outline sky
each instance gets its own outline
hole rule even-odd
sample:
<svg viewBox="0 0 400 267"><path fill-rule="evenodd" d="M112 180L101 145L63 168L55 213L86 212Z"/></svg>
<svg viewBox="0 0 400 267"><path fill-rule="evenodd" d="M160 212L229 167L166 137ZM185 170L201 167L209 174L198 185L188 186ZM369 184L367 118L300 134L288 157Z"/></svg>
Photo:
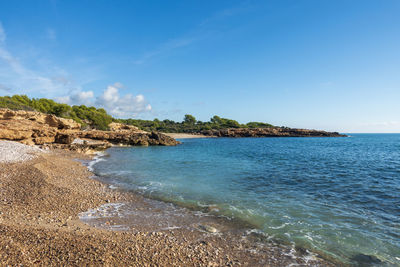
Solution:
<svg viewBox="0 0 400 267"><path fill-rule="evenodd" d="M119 118L170 119L181 121L185 114L192 114L200 121L207 121L214 115L238 120L239 122L260 121L283 126L345 132L400 132L400 1L396 0L336 0L222 1L193 0L171 1L128 1L15 0L0 2L0 95L26 94L30 97L45 97L73 105L85 104L104 108L114 116Z"/></svg>

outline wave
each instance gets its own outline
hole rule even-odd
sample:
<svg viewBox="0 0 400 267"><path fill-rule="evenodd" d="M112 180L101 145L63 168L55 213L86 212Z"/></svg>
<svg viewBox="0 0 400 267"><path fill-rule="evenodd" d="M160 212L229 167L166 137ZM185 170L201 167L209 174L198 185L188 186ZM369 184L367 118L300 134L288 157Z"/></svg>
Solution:
<svg viewBox="0 0 400 267"><path fill-rule="evenodd" d="M104 157L107 156L107 153L100 151L102 152L96 152L96 156L93 159L93 160L88 163L87 167L89 171L94 172L94 165L102 161L105 161Z"/></svg>

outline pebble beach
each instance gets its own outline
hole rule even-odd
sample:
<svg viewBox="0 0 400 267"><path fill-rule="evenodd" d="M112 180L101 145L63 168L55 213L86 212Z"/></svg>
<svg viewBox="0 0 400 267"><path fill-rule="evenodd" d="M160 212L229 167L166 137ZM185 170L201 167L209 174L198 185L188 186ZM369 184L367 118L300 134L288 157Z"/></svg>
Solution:
<svg viewBox="0 0 400 267"><path fill-rule="evenodd" d="M217 230L209 226L201 226L203 231L174 230L162 231L151 231L151 227L145 227L132 230L116 231L88 225L79 219L80 214L109 203L144 203L141 197L131 193L111 189L106 185L92 178L93 174L76 159L89 160L88 156L60 150L49 151L45 153L40 149L13 142L0 141L0 265L47 266L174 266L278 266L287 265L288 257L281 257L281 250L260 249L259 253L254 253L256 246L251 244L236 242L229 237L216 233ZM311 260L308 264L299 258L299 266L331 266L320 259ZM113 224L112 218L105 223Z"/></svg>
<svg viewBox="0 0 400 267"><path fill-rule="evenodd" d="M46 151L39 148L25 145L17 142L0 140L0 163L8 163L21 162L33 159L37 153L43 153Z"/></svg>

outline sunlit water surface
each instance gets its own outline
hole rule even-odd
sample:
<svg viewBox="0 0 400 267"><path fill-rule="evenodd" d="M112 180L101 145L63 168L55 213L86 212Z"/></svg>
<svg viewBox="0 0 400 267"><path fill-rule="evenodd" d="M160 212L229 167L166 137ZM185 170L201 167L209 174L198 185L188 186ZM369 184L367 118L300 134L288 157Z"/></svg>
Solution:
<svg viewBox="0 0 400 267"><path fill-rule="evenodd" d="M210 212L247 222L255 228L260 230L268 236L285 243L303 247L340 260L345 263L369 262L379 265L395 266L400 265L400 134L355 134L347 138L252 138L232 139L226 138L192 139L181 140L184 144L174 147L148 147L112 148L106 151L110 155L93 166L96 173L111 182L149 197L196 208L211 207Z"/></svg>

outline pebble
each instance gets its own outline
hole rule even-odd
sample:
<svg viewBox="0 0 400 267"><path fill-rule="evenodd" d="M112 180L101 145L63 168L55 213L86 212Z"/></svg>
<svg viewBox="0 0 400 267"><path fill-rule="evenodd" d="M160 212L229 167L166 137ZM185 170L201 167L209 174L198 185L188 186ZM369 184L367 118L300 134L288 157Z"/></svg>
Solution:
<svg viewBox="0 0 400 267"><path fill-rule="evenodd" d="M199 227L200 229L210 233L215 233L219 231L214 227L207 225L201 225L200 223Z"/></svg>
<svg viewBox="0 0 400 267"><path fill-rule="evenodd" d="M33 147L16 142L11 141L7 141L1 140L0 143L0 163L11 163L25 161L30 160L36 157L35 154L37 153L41 153L46 152L41 149L36 147Z"/></svg>

